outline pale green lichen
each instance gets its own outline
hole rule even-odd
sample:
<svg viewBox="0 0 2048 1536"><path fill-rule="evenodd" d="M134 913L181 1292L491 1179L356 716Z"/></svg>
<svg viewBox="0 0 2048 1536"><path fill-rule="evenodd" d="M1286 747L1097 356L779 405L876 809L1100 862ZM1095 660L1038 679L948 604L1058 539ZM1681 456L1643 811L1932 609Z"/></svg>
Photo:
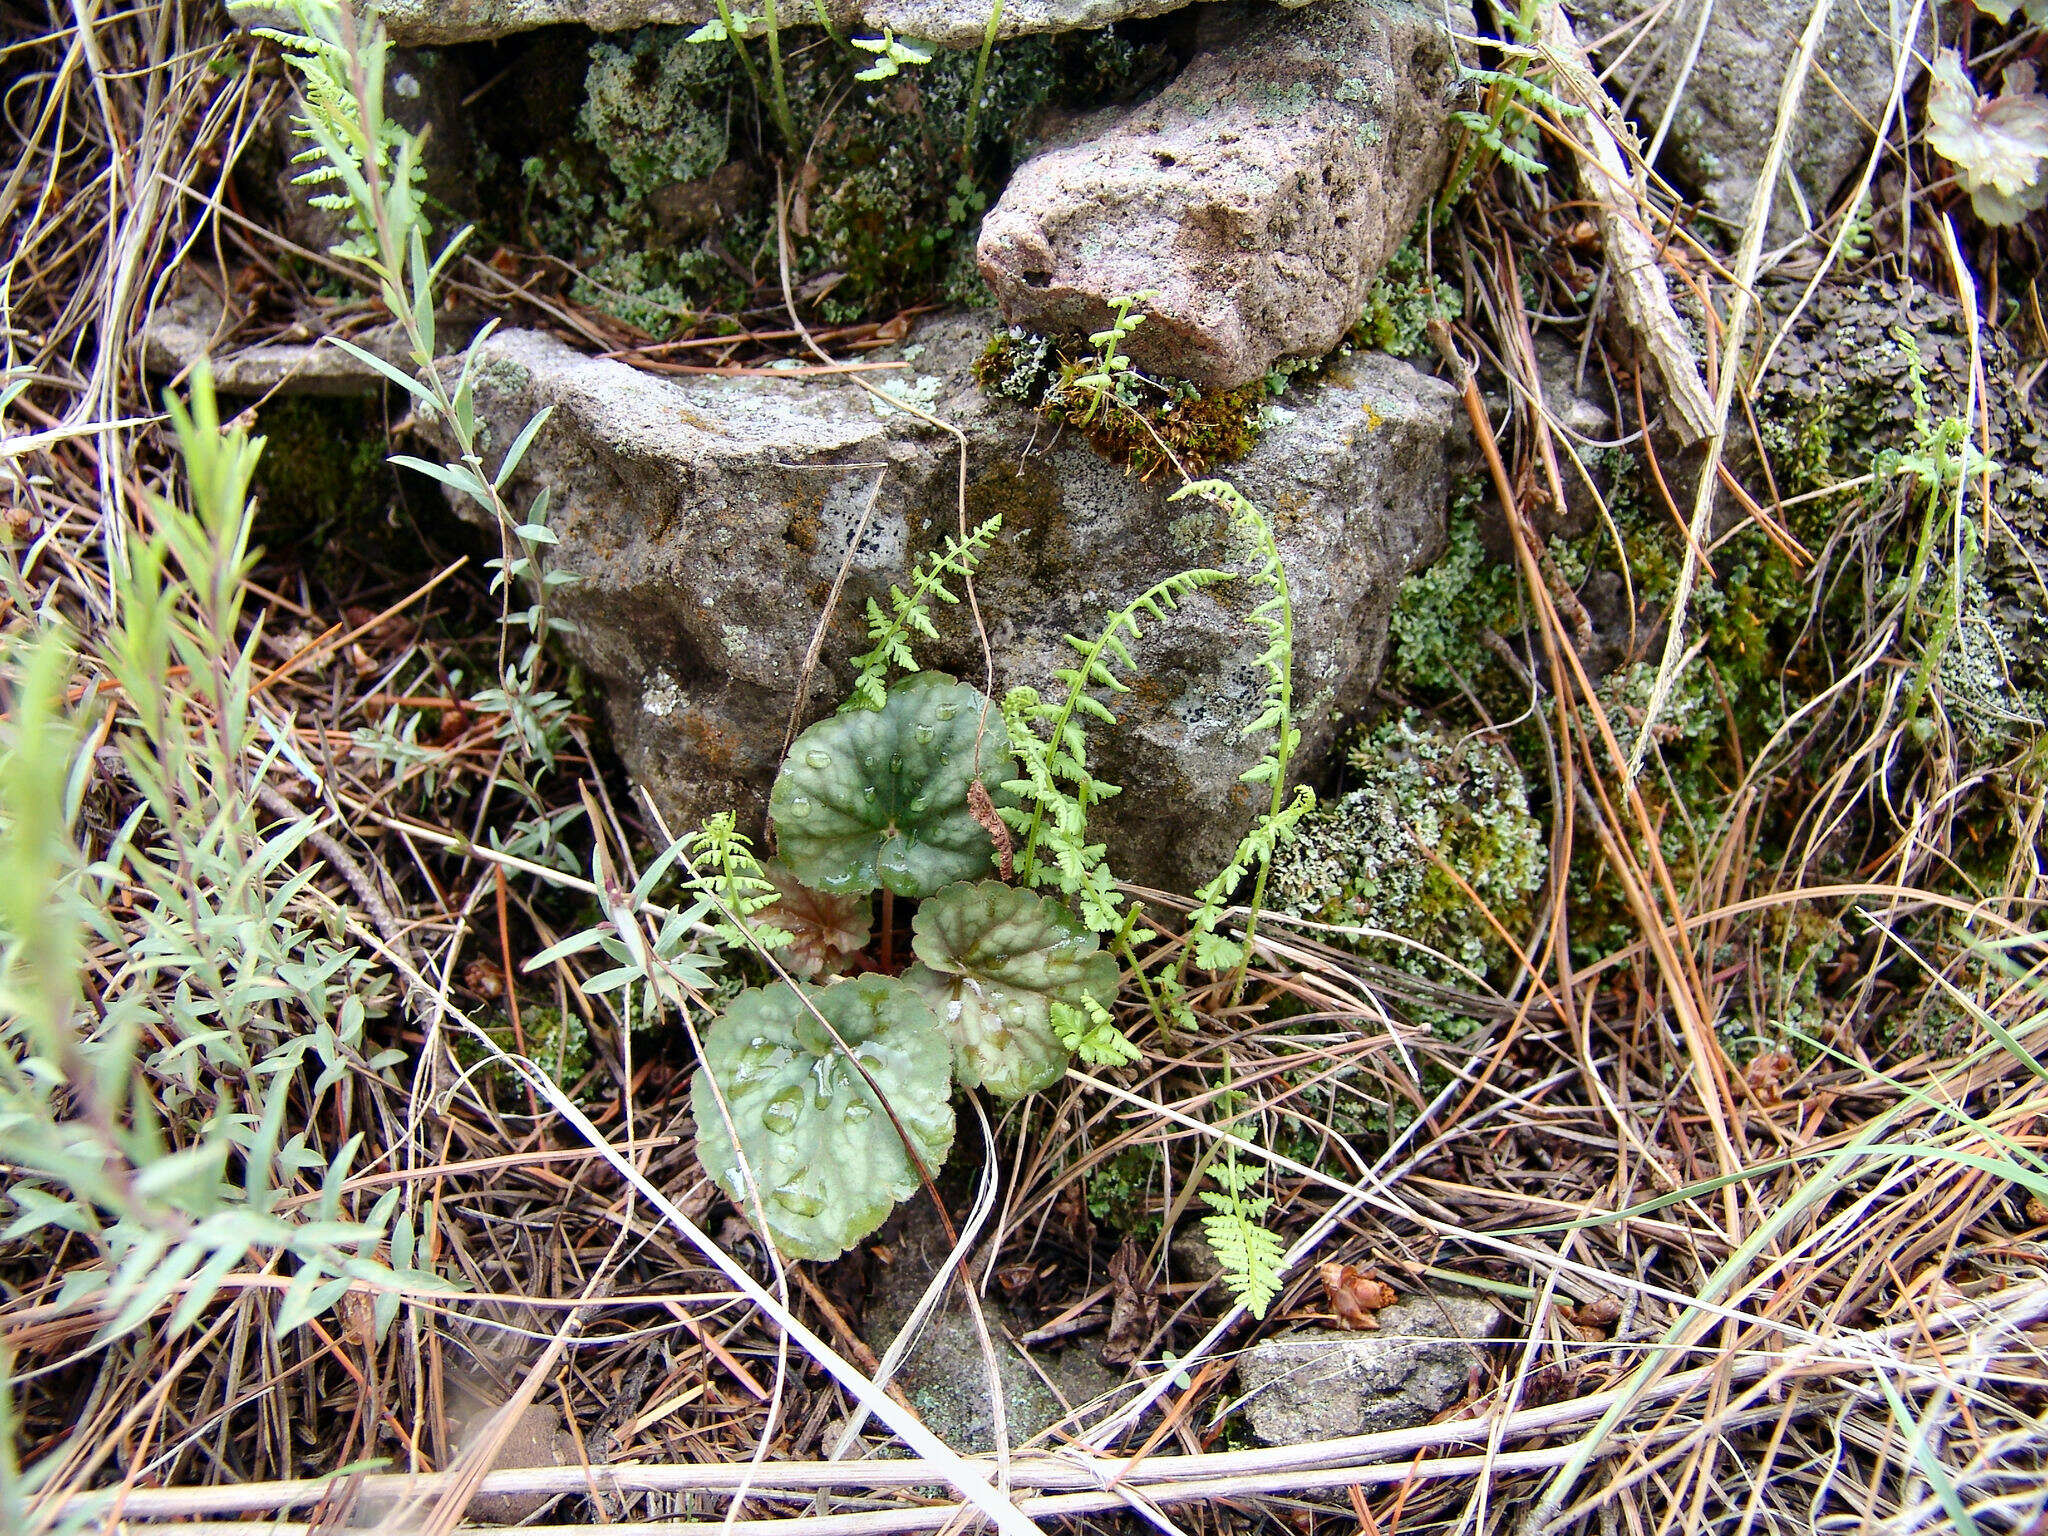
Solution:
<svg viewBox="0 0 2048 1536"><path fill-rule="evenodd" d="M1372 730L1349 754L1357 786L1311 812L1275 859L1267 898L1275 909L1324 923L1376 931L1352 938L1357 947L1404 969L1439 974L1461 967L1481 972L1501 965L1511 953L1473 896L1511 933L1528 926L1531 900L1543 881L1548 853L1518 765L1504 748L1479 735L1452 736L1414 712Z"/></svg>
<svg viewBox="0 0 2048 1536"><path fill-rule="evenodd" d="M1426 329L1431 320L1455 321L1465 312L1462 291L1437 276L1427 267L1420 228L1402 243L1367 290L1361 316L1349 336L1353 345L1385 351L1400 357L1418 357L1434 353ZM1378 141L1378 123L1366 125L1373 131L1368 143Z"/></svg>

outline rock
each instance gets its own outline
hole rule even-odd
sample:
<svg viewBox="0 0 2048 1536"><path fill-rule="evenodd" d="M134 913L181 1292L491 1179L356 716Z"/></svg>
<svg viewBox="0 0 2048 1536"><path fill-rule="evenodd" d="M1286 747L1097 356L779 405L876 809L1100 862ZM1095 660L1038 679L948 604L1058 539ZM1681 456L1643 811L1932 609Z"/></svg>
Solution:
<svg viewBox="0 0 2048 1536"><path fill-rule="evenodd" d="M988 1294L980 1299L997 1355L1010 1445L1020 1446L1116 1390L1123 1374L1103 1366L1086 1337L1059 1347L1035 1348L1028 1363L1011 1339L1021 1339L1043 1320ZM995 1448L984 1357L979 1335L956 1282L945 1303L933 1315L895 1379L928 1427L952 1448L970 1454L991 1454ZM943 1231L931 1216L928 1200L920 1195L894 1217L877 1238L891 1262L874 1266L862 1333L878 1357L891 1345L950 1249ZM838 1440L836 1428L825 1452Z"/></svg>
<svg viewBox="0 0 2048 1536"><path fill-rule="evenodd" d="M1660 159L1685 190L1700 197L1708 210L1739 226L1746 219L1777 118L1780 91L1812 9L1807 0L1678 0L1594 0L1579 27L1580 36L1615 38L1598 62L1612 69L1608 87L1639 125L1647 148L1682 78L1678 107ZM1871 128L1881 118L1892 87L1897 40L1884 27L1885 10L1837 4L1802 94L1785 158L1790 187L1781 181L1773 207L1769 238L1777 244L1795 237L1808 224L1801 201L1816 225L1869 151ZM1705 10L1705 31L1690 75L1683 70ZM1917 59L1909 65L1904 84L1910 90L1920 71Z"/></svg>
<svg viewBox="0 0 2048 1536"><path fill-rule="evenodd" d="M1379 1332L1306 1330L1255 1345L1240 1358L1237 1366L1246 1417L1255 1435L1268 1445L1289 1445L1404 1428L1428 1422L1464 1395L1471 1368L1484 1362L1476 1343L1491 1339L1504 1320L1494 1302L1474 1296L1409 1297L1377 1313Z"/></svg>
<svg viewBox="0 0 2048 1536"><path fill-rule="evenodd" d="M490 1463L489 1471L578 1465L580 1461L574 1439L566 1429L559 1409L549 1403L530 1403L506 1433ZM477 1524L517 1525L535 1516L557 1496L546 1493L483 1493L471 1498L464 1519ZM484 1432L492 1410L480 1409L465 1424L460 1441L465 1447Z"/></svg>
<svg viewBox="0 0 2048 1536"><path fill-rule="evenodd" d="M489 40L549 25L574 24L605 32L628 30L651 24L698 24L718 14L713 0L381 0L373 5L394 41L407 44L437 44ZM837 22L878 31L885 26L902 36L956 48L978 47L983 41L991 9L985 0L867 0L863 5L834 0L827 7ZM1190 0L1007 0L999 20L998 35L1002 38L1100 28L1122 19L1155 16L1188 4ZM815 13L806 0L783 0L778 17L784 27L814 25ZM279 14L265 14L265 24L289 25Z"/></svg>
<svg viewBox="0 0 2048 1536"><path fill-rule="evenodd" d="M1456 76L1451 41L1440 16L1403 0L1324 0L1303 10L1269 12L1228 44L1198 55L1167 89L1078 142L1047 150L1020 166L982 227L976 256L1007 320L1040 332L1093 332L1105 327L1116 299L1155 291L1125 349L1139 367L1211 388L1229 388L1257 379L1278 359L1328 353L1359 318L1368 288L1444 177L1453 134L1445 97ZM1452 12L1469 29L1470 13Z"/></svg>
<svg viewBox="0 0 2048 1536"><path fill-rule="evenodd" d="M261 396L273 393L333 396L373 395L389 382L375 370L303 326L285 334L288 338L237 348L227 343L230 329L219 294L195 281L151 314L142 329L143 365L149 372L167 377L181 374L203 355L208 358L217 391L226 396ZM403 370L410 371L410 349L400 325L389 321L349 337L354 344ZM474 318L438 316L437 343L445 349L462 349L480 326Z"/></svg>
<svg viewBox="0 0 2048 1536"><path fill-rule="evenodd" d="M626 30L649 24L698 24L718 14L713 0L375 0L367 7L379 16L393 42L411 45L487 41L550 25L581 25L600 31ZM237 7L237 17L245 25L267 25L290 29L295 25L286 9Z"/></svg>
<svg viewBox="0 0 2048 1536"><path fill-rule="evenodd" d="M548 486L557 564L582 578L559 592L559 611L578 627L565 643L604 685L615 744L678 826L728 808L757 816L777 767L804 657L836 573L853 552L800 725L836 707L852 681L848 656L868 648L863 608L958 526L959 462L953 439L837 377L800 383L761 378L666 380L581 355L543 334L511 331L486 342L476 394L498 452L540 407L555 407L511 487L519 508ZM1362 707L1376 678L1397 583L1441 551L1449 486L1447 447L1460 422L1449 387L1392 358L1370 354L1340 360L1276 404L1272 426L1230 477L1273 516L1294 594L1299 771L1314 773L1341 717ZM989 337L986 318L926 321L903 352L912 369L869 376L962 428L968 442L966 521L1005 520L976 581L999 692L1020 683L1054 690L1053 671L1073 659L1063 636L1094 634L1107 614L1173 572L1235 560L1224 517L1204 502L1168 503L1169 485L1143 483L1019 405L985 397L967 373ZM1260 643L1244 620L1255 593L1237 583L1192 594L1165 623L1147 623L1131 693L1112 699L1122 724L1091 729L1093 771L1126 790L1101 806L1095 823L1123 877L1190 890L1225 861L1263 802L1239 777L1265 748L1239 734L1261 710ZM918 645L921 663L985 684L982 653L966 603L938 609L940 640ZM864 531L855 537L878 474L885 478Z"/></svg>
<svg viewBox="0 0 2048 1536"><path fill-rule="evenodd" d="M2048 605L2042 597L2042 573L2048 570L2048 418L2023 386L2025 366L2007 334L1989 325L1979 328L1976 349L1982 392L1971 393L1972 347L1966 318L1955 301L1921 286L1879 279L1822 286L1784 339L1757 385L1754 406L1781 495L1806 494L1865 472L1881 451L1913 452L1921 440L1916 394L1925 398L1928 427L1956 417L1972 422L1972 438L2000 469L1990 477L1988 510L1973 481L1967 517L1990 534L1972 563L1962 610L1941 670L1943 705L1952 715L1973 717L1973 729L2002 720L2008 726L2039 717L2048 701ZM1774 333L1805 285L1791 281L1766 285L1762 292ZM1737 436L1729 456L1738 476L1760 493L1768 490L1752 446ZM1847 507L1846 497L1823 506Z"/></svg>
<svg viewBox="0 0 2048 1536"><path fill-rule="evenodd" d="M990 12L988 0L867 0L859 7L872 28L888 27L898 34L956 48L979 48L985 36ZM999 38L1096 29L1127 19L1156 16L1185 6L1190 0L1013 0L1005 0L998 24Z"/></svg>

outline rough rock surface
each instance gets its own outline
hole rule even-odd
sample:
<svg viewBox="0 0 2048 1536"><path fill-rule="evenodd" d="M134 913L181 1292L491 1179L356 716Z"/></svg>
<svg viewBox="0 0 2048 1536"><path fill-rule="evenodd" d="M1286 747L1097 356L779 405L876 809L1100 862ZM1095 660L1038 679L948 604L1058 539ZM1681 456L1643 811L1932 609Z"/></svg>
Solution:
<svg viewBox="0 0 2048 1536"><path fill-rule="evenodd" d="M218 293L196 281L151 313L142 330L143 364L149 372L163 376L180 375L202 355L208 358L216 389L223 395L248 396L272 393L337 396L374 394L387 383L373 368L310 332L242 347L233 346L231 320ZM349 339L373 355L403 369L410 369L410 349L401 327L394 321L353 334ZM480 326L472 317L448 316L439 323L437 341L444 350L460 350Z"/></svg>
<svg viewBox="0 0 2048 1536"><path fill-rule="evenodd" d="M1255 1435L1269 1445L1292 1445L1351 1435L1388 1431L1426 1423L1465 1394L1470 1369L1483 1358L1474 1344L1495 1336L1503 1317L1494 1302L1471 1296L1408 1297L1377 1313L1379 1332L1307 1330L1253 1346L1237 1363L1246 1417Z"/></svg>
<svg viewBox="0 0 2048 1536"><path fill-rule="evenodd" d="M1077 1426L1071 1418L1115 1392L1123 1374L1101 1364L1093 1340L1078 1337L1063 1346L1033 1347L1028 1363L1009 1339L1022 1339L1044 1319L1003 1302L992 1286L981 1302L997 1355L1004 1396L1005 1427L1011 1447L1020 1446L1065 1421L1069 1434ZM977 1330L956 1281L945 1302L932 1314L895 1379L928 1427L951 1447L974 1455L995 1451L985 1361ZM873 1266L861 1333L879 1357L891 1345L950 1249L924 1197L919 1195L878 1234L878 1245L891 1259Z"/></svg>
<svg viewBox="0 0 2048 1536"><path fill-rule="evenodd" d="M1076 142L1048 150L1020 166L982 226L978 262L1007 319L1041 332L1100 330L1117 299L1150 290L1146 321L1125 347L1139 366L1211 387L1233 387L1258 378L1280 357L1323 355L1358 321L1366 291L1443 178L1453 134L1445 99L1456 72L1442 15L1401 0L1322 0L1306 9L1268 12L1228 44L1198 55L1166 90Z"/></svg>
<svg viewBox="0 0 2048 1536"><path fill-rule="evenodd" d="M490 40L550 25L575 24L601 31L624 30L650 24L697 24L717 14L713 0L372 0L369 8L377 13L394 42L425 45ZM290 26L289 14L282 8L272 11L238 7L237 16L245 23Z"/></svg>
<svg viewBox="0 0 2048 1536"><path fill-rule="evenodd" d="M1807 0L1594 0L1580 26L1581 37L1616 36L1600 63L1613 67L1608 88L1641 126L1646 147L1683 81L1662 159L1711 212L1738 224L1747 217L1777 117L1779 93L1812 10ZM1786 173L1796 192L1781 181L1773 208L1771 239L1794 238L1806 224L1800 202L1818 223L1845 180L1859 168L1890 94L1905 7L1837 5L1834 9L1802 96L1787 149ZM1685 64L1695 36L1701 36L1698 57L1687 75ZM1912 61L1904 82L1909 90L1920 71Z"/></svg>
<svg viewBox="0 0 2048 1536"><path fill-rule="evenodd" d="M560 592L560 610L580 628L568 643L605 686L614 738L630 766L685 825L727 807L757 813L778 763L803 661L836 572L852 556L801 724L836 707L852 678L846 658L867 648L863 607L958 526L959 458L951 438L840 378L801 383L761 378L669 381L581 355L542 334L513 332L488 340L478 406L500 447L543 405L556 408L512 487L518 506L549 485L558 563L583 578ZM1396 360L1372 354L1340 361L1278 402L1275 422L1231 478L1274 517L1296 604L1296 696L1305 773L1328 751L1338 717L1361 706L1376 677L1397 582L1441 551L1457 416L1450 387ZM1052 671L1072 659L1062 636L1095 632L1108 612L1177 570L1236 562L1224 516L1204 502L1167 502L1169 486L1144 484L1020 406L984 397L967 372L988 339L988 319L968 316L925 323L904 350L912 368L871 376L960 427L969 441L966 520L1005 520L976 585L1000 691L1020 683L1053 688ZM1167 623L1149 625L1118 729L1093 732L1094 771L1125 788L1098 815L1115 866L1126 877L1188 889L1219 867L1259 807L1239 777L1264 748L1239 733L1260 711L1259 644L1244 619L1256 593L1236 583L1194 594ZM920 661L985 685L982 651L966 603L940 610L941 641L920 646ZM857 538L878 475L884 483Z"/></svg>
<svg viewBox="0 0 2048 1536"><path fill-rule="evenodd" d="M697 24L717 15L714 0L374 0L392 39L405 44L442 44L493 39L549 25L577 24L601 31L623 31L651 24ZM891 29L899 35L954 47L977 47L984 39L990 8L986 0L868 0L864 3L828 0L827 9L839 23ZM1187 4L1190 0L1006 0L998 26L1001 38L1099 28L1119 20L1161 14ZM784 26L814 25L814 12L807 0L783 0L778 16Z"/></svg>

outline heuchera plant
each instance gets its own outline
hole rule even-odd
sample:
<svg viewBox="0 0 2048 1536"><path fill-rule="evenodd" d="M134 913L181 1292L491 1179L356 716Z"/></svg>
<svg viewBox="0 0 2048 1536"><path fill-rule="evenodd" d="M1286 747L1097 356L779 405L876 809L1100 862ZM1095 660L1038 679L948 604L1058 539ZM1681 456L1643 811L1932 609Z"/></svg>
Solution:
<svg viewBox="0 0 2048 1536"><path fill-rule="evenodd" d="M952 1043L954 1074L962 1087L984 1087L999 1097L1013 1100L1058 1081L1072 1054L1053 1023L1055 1008L1083 1009L1087 998L1105 1007L1115 996L1120 974L1114 958L1100 951L1098 938L1060 902L992 880L951 885L928 900L915 916L913 946L919 961L902 978L932 1005Z"/></svg>
<svg viewBox="0 0 2048 1536"><path fill-rule="evenodd" d="M969 804L969 786L979 777L999 805L1009 798L999 786L1016 773L1001 719L981 691L936 672L919 672L892 688L881 710L851 710L820 722L799 735L772 788L769 807L783 861L803 883L825 893L869 892L879 887L903 897L924 898L950 883L994 873L994 843Z"/></svg>
<svg viewBox="0 0 2048 1536"><path fill-rule="evenodd" d="M1094 691L1128 692L1116 670L1136 667L1128 643L1195 589L1233 579L1231 571L1200 569L1166 578L1114 613L1093 641L1068 635L1078 663L1053 672L1065 695L1048 701L1030 687L1011 688L1000 711L980 690L916 667L906 636L934 637L930 603L955 601L943 577L965 576L997 525L992 519L919 566L911 589L869 606L870 639L846 707L798 736L769 794L779 861L720 869L726 900L779 971L814 979L857 964L872 927L871 893L884 891L882 965L890 965L892 899L921 901L912 923L915 961L900 979L873 973L821 986L797 979L742 993L703 1037L703 1069L692 1082L701 1160L717 1182L791 1258L832 1259L870 1233L941 1164L952 1143L951 1082L1013 1100L1057 1082L1077 1050L1092 1066L1117 1066L1139 1058L1109 1009L1127 963L1161 1024L1191 1022L1177 969L1148 976L1132 947L1148 938L1087 836L1088 808L1118 791L1089 772L1085 722L1116 723ZM1288 762L1301 734L1292 717L1292 602L1277 545L1265 516L1225 481L1183 487L1225 507L1267 596L1248 617L1267 636L1265 708L1245 734L1273 733L1273 746L1242 780L1269 787L1269 803L1223 871L1203 889L1190 929L1190 952L1203 969L1235 969L1228 988L1239 990L1271 859L1315 801L1306 788L1287 795ZM1270 1200L1250 1192L1259 1176L1231 1159L1219 1167L1207 1227L1231 1288L1260 1316L1280 1283L1280 1240L1259 1224ZM1241 942L1220 935L1231 895L1248 874L1254 880ZM889 687L894 667L911 675Z"/></svg>
<svg viewBox="0 0 2048 1536"><path fill-rule="evenodd" d="M825 986L778 984L742 992L703 1036L704 1065L691 1084L700 1161L731 1199L770 1231L780 1251L793 1258L831 1260L880 1226L896 1203L910 1196L943 1163L955 1136L950 1094L951 1049L935 1015L914 989L892 977L868 975ZM921 1173L905 1149L906 1138L924 1167Z"/></svg>

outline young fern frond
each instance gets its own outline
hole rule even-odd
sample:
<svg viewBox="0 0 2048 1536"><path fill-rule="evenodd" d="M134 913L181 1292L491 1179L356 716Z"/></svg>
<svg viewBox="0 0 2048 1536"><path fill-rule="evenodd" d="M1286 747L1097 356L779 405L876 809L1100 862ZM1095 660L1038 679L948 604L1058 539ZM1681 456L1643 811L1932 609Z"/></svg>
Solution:
<svg viewBox="0 0 2048 1536"><path fill-rule="evenodd" d="M1224 1283L1255 1318L1262 1320L1270 1303L1279 1293L1283 1273L1284 1249L1280 1237L1260 1224L1272 1204L1271 1197L1249 1193L1259 1177L1257 1170L1238 1164L1235 1144L1229 1144L1222 1162L1212 1165L1210 1172L1221 1189L1199 1192L1213 1212L1201 1222L1213 1253L1222 1266Z"/></svg>
<svg viewBox="0 0 2048 1536"><path fill-rule="evenodd" d="M939 637L931 616L933 601L956 605L960 598L946 585L946 578L968 579L1003 523L999 514L981 523L963 539L951 535L913 569L909 592L893 585L889 588L887 610L873 598L868 599L866 613L871 650L852 658L857 673L845 709L882 710L887 698L886 685L891 669L914 673L920 669L909 645L911 635L934 640Z"/></svg>
<svg viewBox="0 0 2048 1536"><path fill-rule="evenodd" d="M1078 1005L1055 1001L1050 1010L1051 1021L1063 1046L1076 1053L1086 1065L1112 1067L1132 1064L1141 1059L1140 1051L1116 1025L1108 1008L1092 996L1084 995Z"/></svg>
<svg viewBox="0 0 2048 1536"><path fill-rule="evenodd" d="M1252 610L1249 619L1267 635L1268 644L1258 660L1267 677L1264 708L1240 733L1247 737L1271 732L1272 744L1253 767L1240 775L1241 782L1269 787L1269 806L1240 842L1229 864L1197 892L1199 903L1190 928L1195 962L1213 970L1242 965L1247 958L1272 859L1278 848L1292 838L1297 824L1315 804L1313 790L1300 785L1290 799L1286 791L1287 770L1302 737L1292 714L1293 613L1290 586L1272 530L1263 513L1226 480L1214 479L1186 484L1169 499L1200 496L1225 510L1258 565L1251 578L1271 594ZM1225 940L1216 932L1225 907L1248 873L1257 869L1242 945Z"/></svg>
<svg viewBox="0 0 2048 1536"><path fill-rule="evenodd" d="M680 855L695 871L685 882L687 888L713 900L717 915L711 926L726 944L741 948L757 944L771 950L794 942L794 934L768 924L751 924L747 920L779 900L781 893L767 877L746 835L738 830L736 814L729 811L715 814L679 840Z"/></svg>
<svg viewBox="0 0 2048 1536"><path fill-rule="evenodd" d="M1054 670L1065 691L1059 701L1046 701L1032 688L1011 689L1001 706L1012 749L1023 768L1022 776L1006 786L1019 797L1019 807L1002 811L1005 820L1024 840L1017 866L1020 885L1053 885L1077 900L1082 920L1099 933L1116 933L1122 925L1121 900L1104 862L1103 846L1085 841L1090 808L1119 792L1118 787L1095 778L1088 769L1086 731L1080 716L1113 726L1116 715L1089 690L1129 691L1116 673L1137 668L1127 643L1142 638L1141 619L1163 621L1188 593L1233 579L1229 571L1199 568L1166 578L1111 615L1093 641L1066 635L1065 642L1078 653L1075 665Z"/></svg>
<svg viewBox="0 0 2048 1536"><path fill-rule="evenodd" d="M424 173L411 134L378 113L366 126L360 104L364 98L381 103L389 48L381 27L353 25L333 7L314 3L294 8L303 30L298 34L268 27L255 29L280 45L287 63L299 77L302 109L292 117L293 131L308 144L292 161L307 168L293 179L299 186L340 188L313 193L312 205L344 215L350 233L335 253L357 260L374 261L380 252L373 187L380 182L397 205L385 209L389 228L427 230L423 194Z"/></svg>

